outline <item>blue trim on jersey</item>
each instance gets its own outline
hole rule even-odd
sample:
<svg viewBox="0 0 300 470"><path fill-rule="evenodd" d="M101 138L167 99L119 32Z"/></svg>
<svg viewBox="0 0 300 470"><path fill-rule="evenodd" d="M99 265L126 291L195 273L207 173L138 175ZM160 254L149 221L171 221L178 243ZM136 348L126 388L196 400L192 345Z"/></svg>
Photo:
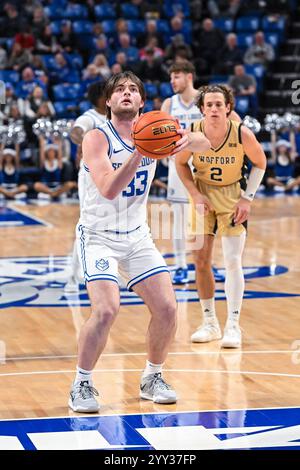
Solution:
<svg viewBox="0 0 300 470"><path fill-rule="evenodd" d="M85 280L87 283L99 280L106 280L114 282L118 284L119 286L119 283L116 277L109 277L106 275L97 275L95 278L91 279L85 279Z"/></svg>
<svg viewBox="0 0 300 470"><path fill-rule="evenodd" d="M118 133L111 122L112 121L107 121L108 126L115 137L117 138L124 148L132 153L134 151L135 147L131 147L123 141L121 137L120 137Z"/></svg>
<svg viewBox="0 0 300 470"><path fill-rule="evenodd" d="M110 230L106 230L104 231L108 233L121 234L127 234L131 233L135 231L141 227L141 225L132 230L128 231L116 231Z"/></svg>
<svg viewBox="0 0 300 470"><path fill-rule="evenodd" d="M166 272L170 274L170 272L167 266L159 266L161 267L153 268L153 269L146 272L135 278L127 283L127 289L130 291L132 291L132 287L133 287L140 282L150 277L163 272ZM136 282L133 282L134 279L137 279Z"/></svg>
<svg viewBox="0 0 300 470"><path fill-rule="evenodd" d="M84 170L88 172L90 172L89 168L84 164L83 163Z"/></svg>
<svg viewBox="0 0 300 470"><path fill-rule="evenodd" d="M85 258L85 249L84 245L85 237L83 231L83 227L81 224L78 228L81 234L80 236L80 240L81 254L82 263L84 271L84 276L85 278L85 273L87 273L86 263Z"/></svg>
<svg viewBox="0 0 300 470"><path fill-rule="evenodd" d="M112 144L110 138L106 132L105 131L105 130L99 127L96 127L96 129L97 129L104 134L108 142L109 147L108 150L108 157L111 158L112 152L112 147L113 149Z"/></svg>
<svg viewBox="0 0 300 470"><path fill-rule="evenodd" d="M181 99L180 95L178 94L177 93L178 99L178 100L181 106L186 110L187 110L191 109L194 105L195 104L193 100L192 103L188 106L185 105Z"/></svg>

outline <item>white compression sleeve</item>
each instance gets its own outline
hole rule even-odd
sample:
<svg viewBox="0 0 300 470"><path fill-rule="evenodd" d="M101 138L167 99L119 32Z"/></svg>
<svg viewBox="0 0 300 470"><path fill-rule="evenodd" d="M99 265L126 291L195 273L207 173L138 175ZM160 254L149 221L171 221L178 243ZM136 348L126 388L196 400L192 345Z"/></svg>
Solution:
<svg viewBox="0 0 300 470"><path fill-rule="evenodd" d="M232 237L222 237L222 245L226 274L225 287L225 291L227 302L228 320L238 321L240 313L244 290L244 278L242 266L242 257L246 236L246 230L240 236Z"/></svg>
<svg viewBox="0 0 300 470"><path fill-rule="evenodd" d="M243 194L242 197L250 201L252 201L253 200L257 190L259 187L263 178L265 171L266 170L253 166L252 165L247 183L247 185L246 189Z"/></svg>

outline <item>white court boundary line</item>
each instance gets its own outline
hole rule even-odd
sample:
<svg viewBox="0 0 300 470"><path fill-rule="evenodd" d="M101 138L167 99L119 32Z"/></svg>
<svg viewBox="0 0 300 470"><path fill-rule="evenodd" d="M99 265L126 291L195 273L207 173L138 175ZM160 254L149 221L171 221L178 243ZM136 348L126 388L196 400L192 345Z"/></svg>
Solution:
<svg viewBox="0 0 300 470"><path fill-rule="evenodd" d="M169 352L167 356L186 355L215 355L224 354L228 355L247 354L292 354L298 351L297 349L292 349L288 350L258 350L248 351L242 350L228 351L224 350L212 351L189 351ZM9 357L5 358L5 361L37 360L50 359L54 360L59 359L66 359L77 358L77 355L53 355L49 356L21 356ZM101 358L108 357L114 357L137 356L145 356L148 354L145 352L135 353L105 353L101 355Z"/></svg>
<svg viewBox="0 0 300 470"><path fill-rule="evenodd" d="M209 369L169 369L165 368L163 372L176 372L199 373L213 373L234 374L257 375L273 376L278 377L283 377L300 378L300 374L293 374L281 373L258 371L234 371L218 369L217 370ZM13 372L9 373L0 373L0 377L22 376L35 375L59 374L70 373L75 373L77 369L69 369L65 370L39 371ZM145 369L141 368L142 369L93 369L93 373L97 373L134 372L141 372Z"/></svg>

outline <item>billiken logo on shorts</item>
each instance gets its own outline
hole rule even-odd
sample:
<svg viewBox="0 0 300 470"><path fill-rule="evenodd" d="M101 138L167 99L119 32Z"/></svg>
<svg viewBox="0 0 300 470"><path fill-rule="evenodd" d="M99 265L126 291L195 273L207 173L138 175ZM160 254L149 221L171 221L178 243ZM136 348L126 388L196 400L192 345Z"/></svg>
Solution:
<svg viewBox="0 0 300 470"><path fill-rule="evenodd" d="M98 260L96 260L95 266L98 270L103 271L107 270L109 268L109 264L108 260L102 259Z"/></svg>
<svg viewBox="0 0 300 470"><path fill-rule="evenodd" d="M166 133L167 132L175 132L176 134L176 126L173 124L165 124L167 125L162 125L158 127L152 127L152 132L154 136Z"/></svg>

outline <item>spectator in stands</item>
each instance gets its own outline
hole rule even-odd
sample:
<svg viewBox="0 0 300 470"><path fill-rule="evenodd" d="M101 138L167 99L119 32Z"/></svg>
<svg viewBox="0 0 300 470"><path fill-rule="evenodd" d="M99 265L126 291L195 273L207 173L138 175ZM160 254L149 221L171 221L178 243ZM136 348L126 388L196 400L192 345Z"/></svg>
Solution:
<svg viewBox="0 0 300 470"><path fill-rule="evenodd" d="M256 116L257 112L257 106L258 108L256 89L257 89L257 85L255 77L245 72L245 68L243 64L239 64L234 66L234 74L229 79L228 84L233 91L235 96L247 96L249 99L249 112L252 116Z"/></svg>
<svg viewBox="0 0 300 470"><path fill-rule="evenodd" d="M274 49L272 45L265 42L264 32L258 31L255 35L255 43L247 49L244 58L244 62L247 64L261 64L267 66L269 62L273 61L275 57Z"/></svg>
<svg viewBox="0 0 300 470"><path fill-rule="evenodd" d="M22 3L22 13L24 13L28 20L32 21L32 18L33 20L35 10L39 8L43 10L42 5L41 7L41 2L37 0L23 0Z"/></svg>
<svg viewBox="0 0 300 470"><path fill-rule="evenodd" d="M51 81L56 84L59 83L68 82L71 74L74 70L73 68L68 62L64 54L60 53L56 53L55 55L53 68L50 73Z"/></svg>
<svg viewBox="0 0 300 470"><path fill-rule="evenodd" d="M196 29L195 32L193 44L193 49L195 57L200 57L201 61L205 61L205 72L210 74L216 62L219 55L219 51L223 48L225 42L225 38L224 34L220 29L216 28L213 22L210 18L205 18L202 23L202 28L196 36Z"/></svg>
<svg viewBox="0 0 300 470"><path fill-rule="evenodd" d="M167 65L172 65L170 64L174 62L175 58L175 57L178 53L180 50L180 53L184 55L186 60L191 60L193 56L192 50L190 46L184 42L184 38L183 35L179 34L174 36L173 35L171 43L166 47L165 52L165 61Z"/></svg>
<svg viewBox="0 0 300 470"><path fill-rule="evenodd" d="M47 74L47 70L45 66L41 56L39 55L33 55L32 58L31 62L31 66L33 70L36 77L38 78L42 77L46 72Z"/></svg>
<svg viewBox="0 0 300 470"><path fill-rule="evenodd" d="M159 96L160 97L155 97L153 100L153 110L160 110L162 105L163 99Z"/></svg>
<svg viewBox="0 0 300 470"><path fill-rule="evenodd" d="M146 47L147 44L149 44L149 40L156 38L157 42L157 46L161 48L162 50L165 46L164 39L162 33L158 32L157 29L157 21L154 19L150 19L146 21L146 31L138 35L137 44L138 42L138 47L141 48Z"/></svg>
<svg viewBox="0 0 300 470"><path fill-rule="evenodd" d="M111 71L108 64L106 56L103 54L98 54L94 57L93 64L96 66L97 72L100 76L100 80L101 78L105 80L109 78L111 74Z"/></svg>
<svg viewBox="0 0 300 470"><path fill-rule="evenodd" d="M84 95L85 94L89 86L90 85L95 82L99 81L103 81L103 78L100 72L97 67L94 63L91 63L83 70L81 83L83 91Z"/></svg>
<svg viewBox="0 0 300 470"><path fill-rule="evenodd" d="M171 18L170 23L170 39L172 40L173 37L179 34L181 34L184 38L184 42L188 44L190 43L190 38L184 26L182 17L178 14Z"/></svg>
<svg viewBox="0 0 300 470"><path fill-rule="evenodd" d="M105 34L100 34L96 39L95 37L93 41L94 45L94 51L95 55L99 54L103 54L108 59L110 59L113 55L112 49L109 45L107 37Z"/></svg>
<svg viewBox="0 0 300 470"><path fill-rule="evenodd" d="M123 52L117 52L116 56L115 57L115 64L119 64L122 70L122 71L131 70L132 70L132 66L129 65L128 62L126 54ZM115 69L117 68L115 67L114 67Z"/></svg>
<svg viewBox="0 0 300 470"><path fill-rule="evenodd" d="M34 121L39 118L44 117L53 117L55 114L55 110L52 104L45 95L43 87L36 86L33 91L28 97L27 99L23 101L23 108L22 113L25 118L31 121Z"/></svg>
<svg viewBox="0 0 300 470"><path fill-rule="evenodd" d="M24 50L28 50L32 52L35 46L36 41L31 31L31 27L28 23L23 23L20 28L20 32L15 35L14 41L15 43L19 43Z"/></svg>
<svg viewBox="0 0 300 470"><path fill-rule="evenodd" d="M18 194L27 192L28 186L24 184L20 184L19 163L19 144L16 145L16 150L8 148L1 149L0 158L0 194L4 195L7 199L12 199Z"/></svg>
<svg viewBox="0 0 300 470"><path fill-rule="evenodd" d="M268 189L278 186L283 188L287 191L291 190L295 187L299 186L300 182L300 178L298 177L294 179L295 174L294 169L294 163L297 156L295 137L295 132L291 129L289 136L289 140L281 139L277 140L276 134L275 130L271 132L271 159L268 160L268 165L266 177L264 178L266 187Z"/></svg>
<svg viewBox="0 0 300 470"><path fill-rule="evenodd" d="M7 53L5 49L3 48L1 44L0 45L0 70L5 69L7 65Z"/></svg>
<svg viewBox="0 0 300 470"><path fill-rule="evenodd" d="M50 25L46 25L41 36L37 38L36 48L36 52L41 53L55 54L60 48L56 37L52 34L52 30Z"/></svg>
<svg viewBox="0 0 300 470"><path fill-rule="evenodd" d="M6 124L8 120L10 113L10 109L13 103L16 103L17 99L17 98L14 93L14 89L11 83L7 82L5 86L5 103L1 106L0 115L0 124Z"/></svg>
<svg viewBox="0 0 300 470"><path fill-rule="evenodd" d="M145 82L153 82L158 84L161 82L168 80L168 73L167 75L162 67L160 60L155 58L154 54L154 50L151 48L146 48L145 51L145 60L140 62L138 74L141 80Z"/></svg>
<svg viewBox="0 0 300 470"><path fill-rule="evenodd" d="M73 50L76 44L76 37L72 30L72 23L68 20L63 20L61 23L61 31L59 35L57 36L57 40L60 47L59 48L61 52L71 53Z"/></svg>
<svg viewBox="0 0 300 470"><path fill-rule="evenodd" d="M14 43L12 47L11 53L10 53L7 64L7 68L19 71L25 66L30 64L32 60L32 55L29 50L27 50L23 49L21 45L18 43Z"/></svg>
<svg viewBox="0 0 300 470"><path fill-rule="evenodd" d="M39 79L36 79L36 78L33 71L31 67L27 67L23 69L22 74L22 78L19 82L16 88L16 95L20 98L26 99L33 91L36 86L40 86L43 88L45 88L43 84L41 83Z"/></svg>
<svg viewBox="0 0 300 470"><path fill-rule="evenodd" d="M33 11L33 17L31 21L32 28L32 32L36 39L42 36L44 30L46 25L47 25L48 21L43 8L42 6L36 6Z"/></svg>
<svg viewBox="0 0 300 470"><path fill-rule="evenodd" d="M141 60L145 60L146 56L146 53L147 49L152 49L154 53L154 58L157 59L162 59L164 56L164 50L159 47L158 48L157 38L154 36L150 38L146 44L145 47L139 50L139 55Z"/></svg>
<svg viewBox="0 0 300 470"><path fill-rule="evenodd" d="M214 73L228 75L233 73L233 68L235 65L243 63L243 54L241 50L237 44L237 35L234 33L229 33L226 37L226 44L220 50L218 55L218 59L214 69Z"/></svg>
<svg viewBox="0 0 300 470"><path fill-rule="evenodd" d="M208 0L207 4L208 10L210 14L213 18L217 18L221 16L230 17L236 17L241 7L241 0Z"/></svg>
<svg viewBox="0 0 300 470"><path fill-rule="evenodd" d="M62 182L62 169L63 165L62 156L62 140L58 138L55 143L46 144L45 138L41 136L39 140L40 142L40 158L41 180L34 184L34 188L37 193L43 193L49 195L52 199L56 198L62 194L67 192L76 187L76 182L70 181Z"/></svg>
<svg viewBox="0 0 300 470"><path fill-rule="evenodd" d="M115 31L111 33L113 33L113 46L117 51L120 46L119 39L119 35L122 33L128 33L128 24L126 20L122 18L118 18L115 23Z"/></svg>
<svg viewBox="0 0 300 470"><path fill-rule="evenodd" d="M8 37L13 37L19 32L22 22L21 17L16 7L13 3L8 2L4 5L3 9L6 16L3 21L2 28L0 29L5 30L7 38Z"/></svg>
<svg viewBox="0 0 300 470"><path fill-rule="evenodd" d="M129 34L127 33L120 33L118 37L118 42L119 40L120 47L118 48L119 52L123 52L126 54L127 60L129 64L133 64L137 63L139 59L139 55L138 50L136 47L131 45L131 38Z"/></svg>
<svg viewBox="0 0 300 470"><path fill-rule="evenodd" d="M117 62L115 63L111 66L111 69L112 75L116 75L116 74L120 73L126 69L123 69L121 64Z"/></svg>

